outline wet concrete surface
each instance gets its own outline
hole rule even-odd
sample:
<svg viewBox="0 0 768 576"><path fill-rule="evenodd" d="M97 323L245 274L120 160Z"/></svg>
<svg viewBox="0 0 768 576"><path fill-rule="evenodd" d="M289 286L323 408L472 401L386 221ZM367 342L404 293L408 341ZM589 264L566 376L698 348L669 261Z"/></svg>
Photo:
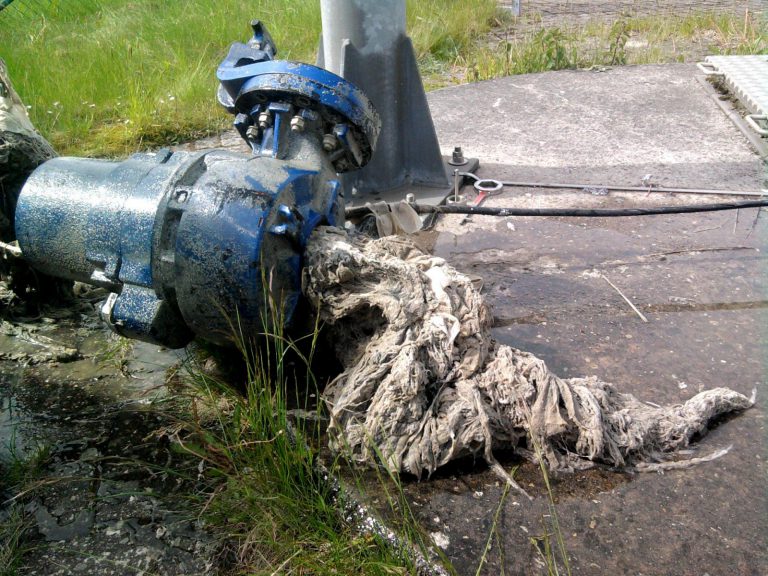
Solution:
<svg viewBox="0 0 768 576"><path fill-rule="evenodd" d="M768 399L765 370L768 305L765 286L767 219L751 209L737 212L627 218L473 218L462 225L460 216L442 217L435 229L420 240L465 273L483 277L485 296L496 319L493 335L502 343L534 352L562 377L595 375L646 401L660 404L679 403L706 388L726 385L748 395L757 388L757 406L718 425L681 458L706 455L732 445L730 452L716 461L665 473L630 474L601 468L552 478L556 509L573 574L699 575L768 574L768 437L765 418ZM486 158L480 176L508 180L636 185L649 173L658 185L756 190L765 185L765 164L697 83L691 66L644 66L594 74L578 72L522 76L432 93L430 102L443 146L462 145L466 154ZM475 574L490 537L491 545L481 574L546 574L543 534L552 532L552 517L540 471L534 466L508 457L503 463L535 498L532 503L511 494L500 504L502 488L495 474L468 462L443 471L430 481L406 483L405 490L420 524L440 543L459 574ZM594 196L590 193L505 188L504 193L485 202L491 206L621 207L714 201L701 196L648 194ZM605 279L609 279L648 319L644 323ZM459 120L472 101L471 123Z"/></svg>
<svg viewBox="0 0 768 576"><path fill-rule="evenodd" d="M180 355L149 345L118 340L99 322L95 309L86 301L79 300L56 308L45 308L41 317L19 319L11 306L3 309L8 326L23 326L25 331L2 340L4 355L12 351L13 359L0 361L0 468L33 458L40 449L46 454L41 467L26 485L11 487L0 481L0 524L16 509L21 509L30 526L26 538L27 551L15 573L28 575L109 574L207 574L217 565L218 545L198 519L198 509L188 501L197 476L196 461L172 449L166 432L174 421L165 408L167 371L179 362ZM50 354L51 347L75 351L65 359Z"/></svg>
<svg viewBox="0 0 768 576"><path fill-rule="evenodd" d="M726 385L746 394L758 388L758 406L718 426L692 449L695 457L732 445L730 453L716 461L685 470L632 476L605 470L565 475L553 480L557 509L574 574L768 574L768 501L765 362L768 313L765 286L767 224L752 209L741 214L735 227L735 213L619 220L595 219L475 219L472 230L457 238L449 231L457 223L446 221L433 249L465 272L483 276L485 294L496 319L493 335L502 343L534 352L561 376L595 375L642 399L659 404L678 403L707 388ZM432 530L449 534L448 554L460 574L475 573L502 490L490 472L475 472L408 487L419 515ZM524 463L516 476L537 496L532 504L512 497L504 504L499 531L501 545L494 546L485 573L544 574L541 557L529 538L543 534L542 518L550 513L537 468ZM602 276L608 277L649 320L645 324ZM511 193L496 201L515 203Z"/></svg>

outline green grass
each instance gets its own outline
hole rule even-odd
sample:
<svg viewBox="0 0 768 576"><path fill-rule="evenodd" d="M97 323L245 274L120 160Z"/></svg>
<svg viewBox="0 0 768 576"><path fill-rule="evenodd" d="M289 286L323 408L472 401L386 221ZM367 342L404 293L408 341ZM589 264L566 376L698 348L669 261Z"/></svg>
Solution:
<svg viewBox="0 0 768 576"><path fill-rule="evenodd" d="M554 499L554 495L546 464L540 451L536 449L537 457L546 489L549 513L541 518L542 531L541 535L531 537L530 541L546 565L548 576L571 576L570 562L567 549L560 524L556 505Z"/></svg>
<svg viewBox="0 0 768 576"><path fill-rule="evenodd" d="M27 535L33 523L25 513L21 502L2 502L2 493L13 494L28 493L33 489L33 485L39 478L50 457L50 449L46 446L41 446L23 455L15 450L15 439L11 438L11 449L7 457L0 458L0 576L17 576L17 569L23 556L30 548Z"/></svg>
<svg viewBox="0 0 768 576"><path fill-rule="evenodd" d="M178 443L179 448L200 458L207 488L199 497L203 516L211 529L219 532L223 542L235 543L237 561L236 574L410 574L414 568L409 557L373 536L359 533L342 518L339 496L332 485L317 470L317 449L322 443L320 426L311 418L296 417L290 406L319 416L320 408L313 405L320 391L310 368L318 334L317 329L300 342L293 341L280 332L266 330L253 341L238 337L237 342L245 369L242 386L229 385L196 362L187 366L185 379L190 400Z"/></svg>
<svg viewBox="0 0 768 576"><path fill-rule="evenodd" d="M1 20L5 58L17 90L28 105L33 121L61 152L90 155L124 154L139 148L194 138L222 127L228 121L214 104L216 63L224 56L230 42L248 38L248 22L256 15L268 22L284 55L302 60L309 55L306 48L318 40L319 24L315 25L316 1L294 0L290 3L221 1L213 2L167 2L156 0L90 0L77 12L49 13L10 28Z"/></svg>
<svg viewBox="0 0 768 576"><path fill-rule="evenodd" d="M542 535L530 537L530 542L538 553L545 564L547 571L547 576L571 576L570 562L567 548L561 527L548 467L541 444L535 434L531 434L532 447L543 479L547 497L548 514L541 517ZM528 429L530 430L531 415L529 411L526 415L529 423Z"/></svg>
<svg viewBox="0 0 768 576"><path fill-rule="evenodd" d="M266 23L278 47L280 57L313 63L321 30L318 0L252 1L229 0L182 2L154 0L87 0L81 3L55 3L55 8L33 16L21 16L0 12L0 54L7 62L14 85L29 108L33 122L61 153L97 156L120 156L138 149L193 139L227 127L232 121L215 103L215 69L233 41L246 41L250 34L249 21L257 17ZM449 0L413 1L409 3L409 28L418 53L423 60L451 62L478 37L490 29L496 9L494 0L472 0L463 4Z"/></svg>
<svg viewBox="0 0 768 576"><path fill-rule="evenodd" d="M51 453L49 446L41 445L25 454L19 453L15 447L15 435L10 440L10 449L7 456L0 458L0 490L8 490L15 491L28 485L38 478L48 461Z"/></svg>
<svg viewBox="0 0 768 576"><path fill-rule="evenodd" d="M102 347L98 352L95 359L99 364L107 365L115 367L123 376L127 377L130 375L128 371L128 364L133 357L135 341L127 338L122 337L114 333L110 333L105 339Z"/></svg>
<svg viewBox="0 0 768 576"><path fill-rule="evenodd" d="M499 521L504 509L504 505L511 486L509 483L505 483L497 506L483 551L474 576L481 576L484 567L487 561L489 553L495 538L498 547L499 553L503 555L503 546L501 543L501 536L499 528ZM500 568L503 574L504 568L504 562L503 556Z"/></svg>
<svg viewBox="0 0 768 576"><path fill-rule="evenodd" d="M768 20L766 16L747 13L741 16L703 12L684 16L623 17L615 21L595 21L579 27L546 28L518 35L508 33L497 34L497 40L486 44L457 59L454 75L474 81L508 75L556 70L637 64L684 62L698 59L707 54L768 54Z"/></svg>
<svg viewBox="0 0 768 576"><path fill-rule="evenodd" d="M24 514L20 507L14 507L10 511L5 519L0 520L0 576L20 576L17 570L20 563L21 559L27 548L25 541L26 533L30 527L30 523L28 518Z"/></svg>

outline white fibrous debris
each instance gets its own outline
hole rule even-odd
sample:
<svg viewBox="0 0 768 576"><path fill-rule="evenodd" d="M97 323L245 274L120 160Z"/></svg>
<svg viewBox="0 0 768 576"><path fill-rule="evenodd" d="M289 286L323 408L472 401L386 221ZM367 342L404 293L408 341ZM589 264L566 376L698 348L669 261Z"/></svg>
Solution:
<svg viewBox="0 0 768 576"><path fill-rule="evenodd" d="M659 461L664 453L685 447L694 435L706 433L708 421L722 414L749 408L754 401L731 389L717 388L701 392L683 404L665 407L646 404L595 377L563 379L553 374L537 356L497 343L490 337L491 315L469 278L455 270L442 259L423 253L410 241L396 235L379 239L353 238L338 228L320 228L314 233L307 250L304 284L305 293L330 328L344 370L327 388L323 397L330 411L330 447L356 461L383 463L393 471L425 476L454 459L472 455L484 457L498 474L506 476L492 455L495 449L511 449L530 459L539 454L551 471L590 467L596 461L620 467Z"/></svg>

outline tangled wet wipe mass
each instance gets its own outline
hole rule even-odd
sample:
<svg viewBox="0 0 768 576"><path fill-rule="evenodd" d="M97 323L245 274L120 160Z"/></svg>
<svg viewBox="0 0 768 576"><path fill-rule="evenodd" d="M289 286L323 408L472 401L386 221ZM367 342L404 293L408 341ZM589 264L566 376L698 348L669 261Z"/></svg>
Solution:
<svg viewBox="0 0 768 576"><path fill-rule="evenodd" d="M581 469L599 462L613 466L655 470L689 465L699 460L665 461L668 453L687 446L694 436L706 433L708 422L721 415L750 408L755 400L725 387L700 392L682 405L661 407L644 402L594 377L563 379L552 373L543 361L532 354L496 343L490 336L492 316L469 277L458 272L442 259L424 253L406 238L392 236L374 240L351 236L337 228L321 228L313 236L308 248L304 292L332 328L335 345L344 370L326 390L325 397L331 417L331 446L355 460L375 463L380 460L393 471L425 476L451 461L469 455L482 456L507 482L515 483L492 455L496 449L512 449L529 458L543 458L550 471Z"/></svg>

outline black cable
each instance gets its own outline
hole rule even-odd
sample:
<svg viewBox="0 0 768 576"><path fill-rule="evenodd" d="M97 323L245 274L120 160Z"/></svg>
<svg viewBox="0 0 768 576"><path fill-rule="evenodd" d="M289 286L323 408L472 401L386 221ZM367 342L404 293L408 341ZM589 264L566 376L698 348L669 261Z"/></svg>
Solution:
<svg viewBox="0 0 768 576"><path fill-rule="evenodd" d="M521 208L511 207L507 208L463 205L459 204L452 204L436 206L432 205L422 205L415 203L409 205L419 214L471 214L493 216L548 216L571 217L619 217L706 212L719 211L768 206L768 199L726 203L673 206L666 206L643 208L604 209L552 208ZM346 219L358 218L371 213L369 208L363 206L346 209Z"/></svg>

